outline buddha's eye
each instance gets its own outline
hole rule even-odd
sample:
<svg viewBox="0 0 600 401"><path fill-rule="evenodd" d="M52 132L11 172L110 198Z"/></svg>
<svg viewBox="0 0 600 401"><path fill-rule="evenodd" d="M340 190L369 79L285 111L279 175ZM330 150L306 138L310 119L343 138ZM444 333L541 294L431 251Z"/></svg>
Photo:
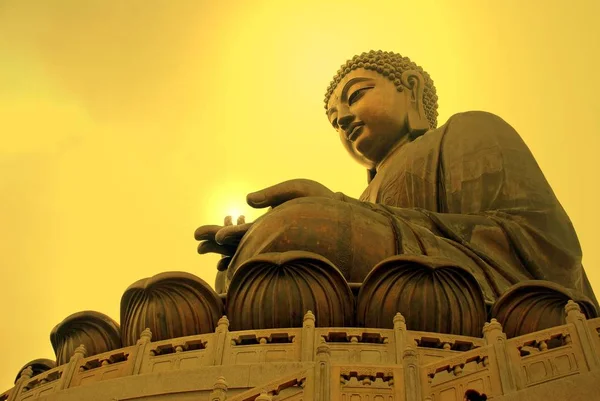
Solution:
<svg viewBox="0 0 600 401"><path fill-rule="evenodd" d="M351 94L348 99L348 105L351 105L361 98L366 91L367 90L373 88L371 87L364 87L359 89L358 89Z"/></svg>
<svg viewBox="0 0 600 401"><path fill-rule="evenodd" d="M335 118L331 123L334 128L334 129L338 129L338 125L337 118Z"/></svg>

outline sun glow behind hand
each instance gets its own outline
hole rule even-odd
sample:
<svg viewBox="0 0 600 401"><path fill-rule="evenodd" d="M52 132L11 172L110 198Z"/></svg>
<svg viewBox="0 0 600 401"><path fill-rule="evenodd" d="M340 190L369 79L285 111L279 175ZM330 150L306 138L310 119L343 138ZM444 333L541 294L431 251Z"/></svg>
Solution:
<svg viewBox="0 0 600 401"><path fill-rule="evenodd" d="M233 224L237 224L238 220L243 214L240 210L242 209L238 208L237 208L233 207L235 208L230 208L227 213L226 216L231 216L232 222Z"/></svg>

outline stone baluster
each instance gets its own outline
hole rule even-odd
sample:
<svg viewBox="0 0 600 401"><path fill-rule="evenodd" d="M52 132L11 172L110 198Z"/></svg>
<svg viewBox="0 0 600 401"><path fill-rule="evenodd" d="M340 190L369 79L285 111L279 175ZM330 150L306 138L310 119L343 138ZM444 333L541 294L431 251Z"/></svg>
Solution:
<svg viewBox="0 0 600 401"><path fill-rule="evenodd" d="M69 361L66 365L63 372L61 379L62 380L58 385L56 390L60 390L68 388L70 384L74 374L80 367L80 361L87 357L87 351L84 345L80 344L75 350Z"/></svg>
<svg viewBox="0 0 600 401"><path fill-rule="evenodd" d="M403 364L403 353L405 348L406 340L406 334L407 328L405 320L401 313L396 313L393 319L394 335L395 344L396 352L396 364Z"/></svg>
<svg viewBox="0 0 600 401"><path fill-rule="evenodd" d="M228 387L224 377L220 376L217 380L213 386L213 389L209 397L210 401L225 401L227 393Z"/></svg>
<svg viewBox="0 0 600 401"><path fill-rule="evenodd" d="M33 371L31 366L27 366L21 373L12 391L9 396L7 401L16 401L21 393L27 390L25 383L29 381L33 375Z"/></svg>
<svg viewBox="0 0 600 401"><path fill-rule="evenodd" d="M227 336L229 332L229 319L225 316L223 316L219 319L215 333L215 342L213 350L213 365L220 365L223 363L223 359L226 346Z"/></svg>
<svg viewBox="0 0 600 401"><path fill-rule="evenodd" d="M496 362L497 362L496 366L501 384L503 394L509 394L516 391L519 386L517 384L517 377L514 371L514 368L506 346L506 335L502 330L502 325L495 319L491 319L491 322L484 323L483 333L486 344L491 345L493 348Z"/></svg>
<svg viewBox="0 0 600 401"><path fill-rule="evenodd" d="M269 394L267 392L263 392L254 400L257 401L272 401L273 399L273 397Z"/></svg>
<svg viewBox="0 0 600 401"><path fill-rule="evenodd" d="M315 317L313 313L309 310L304 316L303 323L301 338L301 344L300 344L302 352L301 361L305 362L309 362L314 360L314 352L315 330Z"/></svg>
<svg viewBox="0 0 600 401"><path fill-rule="evenodd" d="M329 401L330 399L331 384L330 371L331 370L330 363L330 350L328 344L320 344L317 348L315 362L315 376L314 399L316 401Z"/></svg>
<svg viewBox="0 0 600 401"><path fill-rule="evenodd" d="M152 334L151 329L147 328L142 331L136 344L134 361L131 374L135 375L139 374L142 368L143 362L147 355L149 355L148 349L150 346L152 338Z"/></svg>
<svg viewBox="0 0 600 401"><path fill-rule="evenodd" d="M405 401L421 401L421 390L420 373L418 361L418 354L414 346L410 345L406 346L402 355L402 362L404 373Z"/></svg>
<svg viewBox="0 0 600 401"><path fill-rule="evenodd" d="M589 370L592 371L600 368L600 363L599 350L597 349L591 333L587 324L585 315L581 311L581 307L575 302L570 299L565 307L566 317L567 323L573 324L578 337L581 348Z"/></svg>

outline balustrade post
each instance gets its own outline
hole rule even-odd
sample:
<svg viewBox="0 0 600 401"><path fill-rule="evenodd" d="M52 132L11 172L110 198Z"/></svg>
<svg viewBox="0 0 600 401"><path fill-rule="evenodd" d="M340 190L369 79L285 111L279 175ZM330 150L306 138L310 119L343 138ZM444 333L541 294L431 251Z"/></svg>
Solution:
<svg viewBox="0 0 600 401"><path fill-rule="evenodd" d="M225 316L223 316L219 319L215 333L215 342L213 350L213 365L221 365L223 362L224 353L226 344L227 336L229 332L229 319Z"/></svg>
<svg viewBox="0 0 600 401"><path fill-rule="evenodd" d="M144 358L146 358L148 354L148 349L151 343L152 337L152 333L150 329L146 328L141 332L140 337L136 343L136 347L135 358L133 365L132 371L132 375L136 375L140 373L143 364Z"/></svg>
<svg viewBox="0 0 600 401"><path fill-rule="evenodd" d="M303 324L301 338L301 361L305 362L309 362L314 360L314 356L315 350L314 351L315 331L315 318L314 314L310 310L304 315Z"/></svg>
<svg viewBox="0 0 600 401"><path fill-rule="evenodd" d="M80 368L79 364L80 360L85 358L87 355L87 351L84 345L80 344L75 350L69 361L66 365L61 378L62 381L57 386L56 390L62 390L68 388L70 384L74 374L76 370Z"/></svg>
<svg viewBox="0 0 600 401"><path fill-rule="evenodd" d="M421 385L420 374L418 359L418 354L414 346L409 345L405 347L402 356L402 361L404 376L405 400L408 401L422 401L421 395L422 391Z"/></svg>
<svg viewBox="0 0 600 401"><path fill-rule="evenodd" d="M395 354L397 364L403 364L403 353L405 348L406 342L406 334L407 328L406 324L405 319L401 313L396 313L393 319L394 334L395 346Z"/></svg>
<svg viewBox="0 0 600 401"><path fill-rule="evenodd" d="M566 317L566 322L574 325L585 360L590 371L596 370L600 368L600 359L599 350L597 349L591 333L587 324L586 318L578 304L572 300L569 300L565 307Z"/></svg>
<svg viewBox="0 0 600 401"><path fill-rule="evenodd" d="M227 394L228 386L223 376L220 376L217 380L213 386L213 389L210 395L210 401L225 401Z"/></svg>
<svg viewBox="0 0 600 401"><path fill-rule="evenodd" d="M9 396L7 401L16 401L19 397L21 393L27 390L25 387L25 382L29 381L33 375L33 371L31 366L27 366L21 373L12 391Z"/></svg>
<svg viewBox="0 0 600 401"><path fill-rule="evenodd" d="M517 379L511 359L508 354L506 343L507 340L506 335L502 330L502 325L495 319L491 319L491 322L484 323L483 333L486 344L491 345L494 351L496 363L496 368L498 372L503 394L509 394L516 391L520 386L517 385Z"/></svg>
<svg viewBox="0 0 600 401"><path fill-rule="evenodd" d="M257 401L272 401L273 399L273 397L269 394L267 392L263 392L254 400Z"/></svg>
<svg viewBox="0 0 600 401"><path fill-rule="evenodd" d="M331 384L330 369L331 371L330 362L330 350L327 344L323 343L317 347L315 362L315 376L314 397L314 401L329 401L330 399Z"/></svg>

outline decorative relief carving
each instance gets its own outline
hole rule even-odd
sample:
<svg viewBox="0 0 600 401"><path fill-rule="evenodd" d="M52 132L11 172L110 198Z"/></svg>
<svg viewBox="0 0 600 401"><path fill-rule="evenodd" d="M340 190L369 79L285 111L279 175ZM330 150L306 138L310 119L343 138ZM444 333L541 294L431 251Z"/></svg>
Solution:
<svg viewBox="0 0 600 401"><path fill-rule="evenodd" d="M341 400L382 400L389 401L394 400L394 385L393 372L387 369L367 368L360 368L340 367L340 387L339 392Z"/></svg>
<svg viewBox="0 0 600 401"><path fill-rule="evenodd" d="M479 372L488 368L489 364L489 356L487 350L483 349L463 356L456 356L446 359L442 362L435 362L429 365L424 368L428 379L428 382L432 387L438 385L445 383L463 375Z"/></svg>
<svg viewBox="0 0 600 401"><path fill-rule="evenodd" d="M299 331L293 332L280 331L276 332L255 330L251 332L241 332L237 335L233 334L231 336L231 345L234 346L252 345L259 344L278 344L295 343L297 336L301 335Z"/></svg>
<svg viewBox="0 0 600 401"><path fill-rule="evenodd" d="M29 391L45 385L56 381L62 377L63 371L59 369L49 371L42 373L44 374L39 374L27 382L25 386L23 387L23 391Z"/></svg>

